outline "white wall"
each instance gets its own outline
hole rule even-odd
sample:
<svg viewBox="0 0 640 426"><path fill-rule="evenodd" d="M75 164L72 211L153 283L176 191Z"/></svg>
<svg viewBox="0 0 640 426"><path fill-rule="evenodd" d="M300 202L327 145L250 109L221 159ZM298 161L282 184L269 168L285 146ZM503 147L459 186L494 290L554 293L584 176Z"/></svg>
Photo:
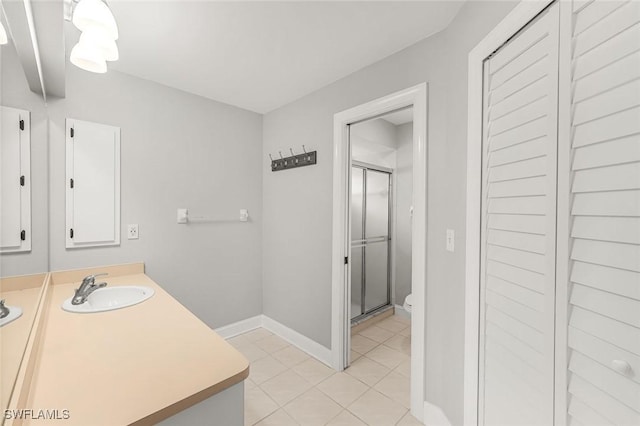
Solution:
<svg viewBox="0 0 640 426"><path fill-rule="evenodd" d="M411 293L411 273L412 257L411 218L410 209L412 205L412 192L413 160L412 156L413 140L413 123L407 123L396 127L396 141L397 145L396 158L396 166L394 171L395 187L395 221L396 225L395 240L395 304L402 305L407 295Z"/></svg>
<svg viewBox="0 0 640 426"><path fill-rule="evenodd" d="M27 82L14 47L11 43L0 47L0 105L31 111L31 192L32 206L31 211L32 221L31 236L32 248L30 252L24 253L5 253L0 255L0 277L48 272L48 188L48 137L47 114L43 99L29 90Z"/></svg>
<svg viewBox="0 0 640 426"><path fill-rule="evenodd" d="M144 261L148 275L210 326L214 328L260 314L262 309L261 258L262 217L261 198L261 163L267 163L262 156L262 116L161 85L113 71L103 75L92 74L69 65L67 69L67 97L49 101L50 130L51 270L55 270L138 261ZM121 246L84 249L65 249L65 121L68 117L121 127ZM188 208L192 214L219 217L220 222L183 225L176 224L176 208ZM139 224L140 240L127 240L126 224ZM251 218L246 224L238 221L240 208L248 208Z"/></svg>
<svg viewBox="0 0 640 426"><path fill-rule="evenodd" d="M264 314L330 348L331 303L332 167L333 117L335 113L425 81L429 83L428 216L428 235L426 311L426 344L427 400L441 407L454 425L461 424L463 409L464 309L464 252L461 248L465 233L467 54L514 6L515 2L498 1L494 2L471 1L466 3L449 29L264 116L264 155L304 143L318 152L318 165L272 174L266 162L263 167L263 203L265 226L263 232L263 271ZM445 232L447 228L456 229L456 253L445 252Z"/></svg>

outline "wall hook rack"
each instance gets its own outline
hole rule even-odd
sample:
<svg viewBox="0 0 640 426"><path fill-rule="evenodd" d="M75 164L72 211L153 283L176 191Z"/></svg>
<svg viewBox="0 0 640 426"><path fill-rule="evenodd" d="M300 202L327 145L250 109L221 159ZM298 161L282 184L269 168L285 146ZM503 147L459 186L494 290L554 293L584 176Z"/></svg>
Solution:
<svg viewBox="0 0 640 426"><path fill-rule="evenodd" d="M290 147L289 149L292 155L287 157L283 157L281 151L278 151L281 159L275 159L269 154L271 161L271 168L273 172L283 170L317 164L317 151L307 152L303 144L303 149L304 153L296 155Z"/></svg>

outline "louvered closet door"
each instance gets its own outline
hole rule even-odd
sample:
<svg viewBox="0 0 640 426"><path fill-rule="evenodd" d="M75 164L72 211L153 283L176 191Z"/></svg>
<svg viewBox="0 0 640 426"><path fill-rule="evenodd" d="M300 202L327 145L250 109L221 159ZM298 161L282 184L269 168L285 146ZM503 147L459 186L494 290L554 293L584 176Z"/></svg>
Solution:
<svg viewBox="0 0 640 426"><path fill-rule="evenodd" d="M591 2L574 2L572 16L572 49L571 188L570 200L569 323L568 335L569 375L568 413L570 425L640 425L640 1L616 2L596 0Z"/></svg>
<svg viewBox="0 0 640 426"><path fill-rule="evenodd" d="M556 212L557 134L559 5L553 4L484 62L483 193L481 243L481 286L479 422L488 426L553 425L554 379L554 328Z"/></svg>

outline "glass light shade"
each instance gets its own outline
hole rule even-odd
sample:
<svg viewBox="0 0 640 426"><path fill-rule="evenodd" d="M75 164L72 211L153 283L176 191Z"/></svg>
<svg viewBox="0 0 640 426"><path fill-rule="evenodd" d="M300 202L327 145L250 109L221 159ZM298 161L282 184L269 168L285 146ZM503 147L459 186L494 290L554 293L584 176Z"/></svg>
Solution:
<svg viewBox="0 0 640 426"><path fill-rule="evenodd" d="M84 31L92 27L101 29L113 40L118 40L118 28L114 17L108 6L102 0L81 0L74 9L73 13L72 22L80 31Z"/></svg>
<svg viewBox="0 0 640 426"><path fill-rule="evenodd" d="M75 45L70 54L70 59L71 63L84 70L96 73L107 73L107 68L106 61L99 50L92 46L80 42Z"/></svg>
<svg viewBox="0 0 640 426"><path fill-rule="evenodd" d="M100 52L102 57L107 61L117 61L119 58L118 48L115 41L108 36L101 28L89 27L81 34L79 42L80 44L84 44L86 48L91 48L96 49Z"/></svg>
<svg viewBox="0 0 640 426"><path fill-rule="evenodd" d="M0 21L0 45L3 45L8 43L8 40L6 32L4 27Z"/></svg>

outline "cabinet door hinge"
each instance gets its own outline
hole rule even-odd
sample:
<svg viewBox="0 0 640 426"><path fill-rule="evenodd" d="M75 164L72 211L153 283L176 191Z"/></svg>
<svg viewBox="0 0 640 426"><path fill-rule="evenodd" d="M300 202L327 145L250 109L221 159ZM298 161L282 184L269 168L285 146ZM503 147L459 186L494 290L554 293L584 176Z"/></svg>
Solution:
<svg viewBox="0 0 640 426"><path fill-rule="evenodd" d="M20 234L21 241L25 241L26 239L26 231L24 230L22 230Z"/></svg>
<svg viewBox="0 0 640 426"><path fill-rule="evenodd" d="M20 186L25 186L25 176L23 175L24 176L20 176Z"/></svg>
<svg viewBox="0 0 640 426"><path fill-rule="evenodd" d="M72 239L74 236L74 231L72 227L70 230L70 238Z"/></svg>
<svg viewBox="0 0 640 426"><path fill-rule="evenodd" d="M24 120L20 120L19 122L19 126L20 130L24 130Z"/></svg>

